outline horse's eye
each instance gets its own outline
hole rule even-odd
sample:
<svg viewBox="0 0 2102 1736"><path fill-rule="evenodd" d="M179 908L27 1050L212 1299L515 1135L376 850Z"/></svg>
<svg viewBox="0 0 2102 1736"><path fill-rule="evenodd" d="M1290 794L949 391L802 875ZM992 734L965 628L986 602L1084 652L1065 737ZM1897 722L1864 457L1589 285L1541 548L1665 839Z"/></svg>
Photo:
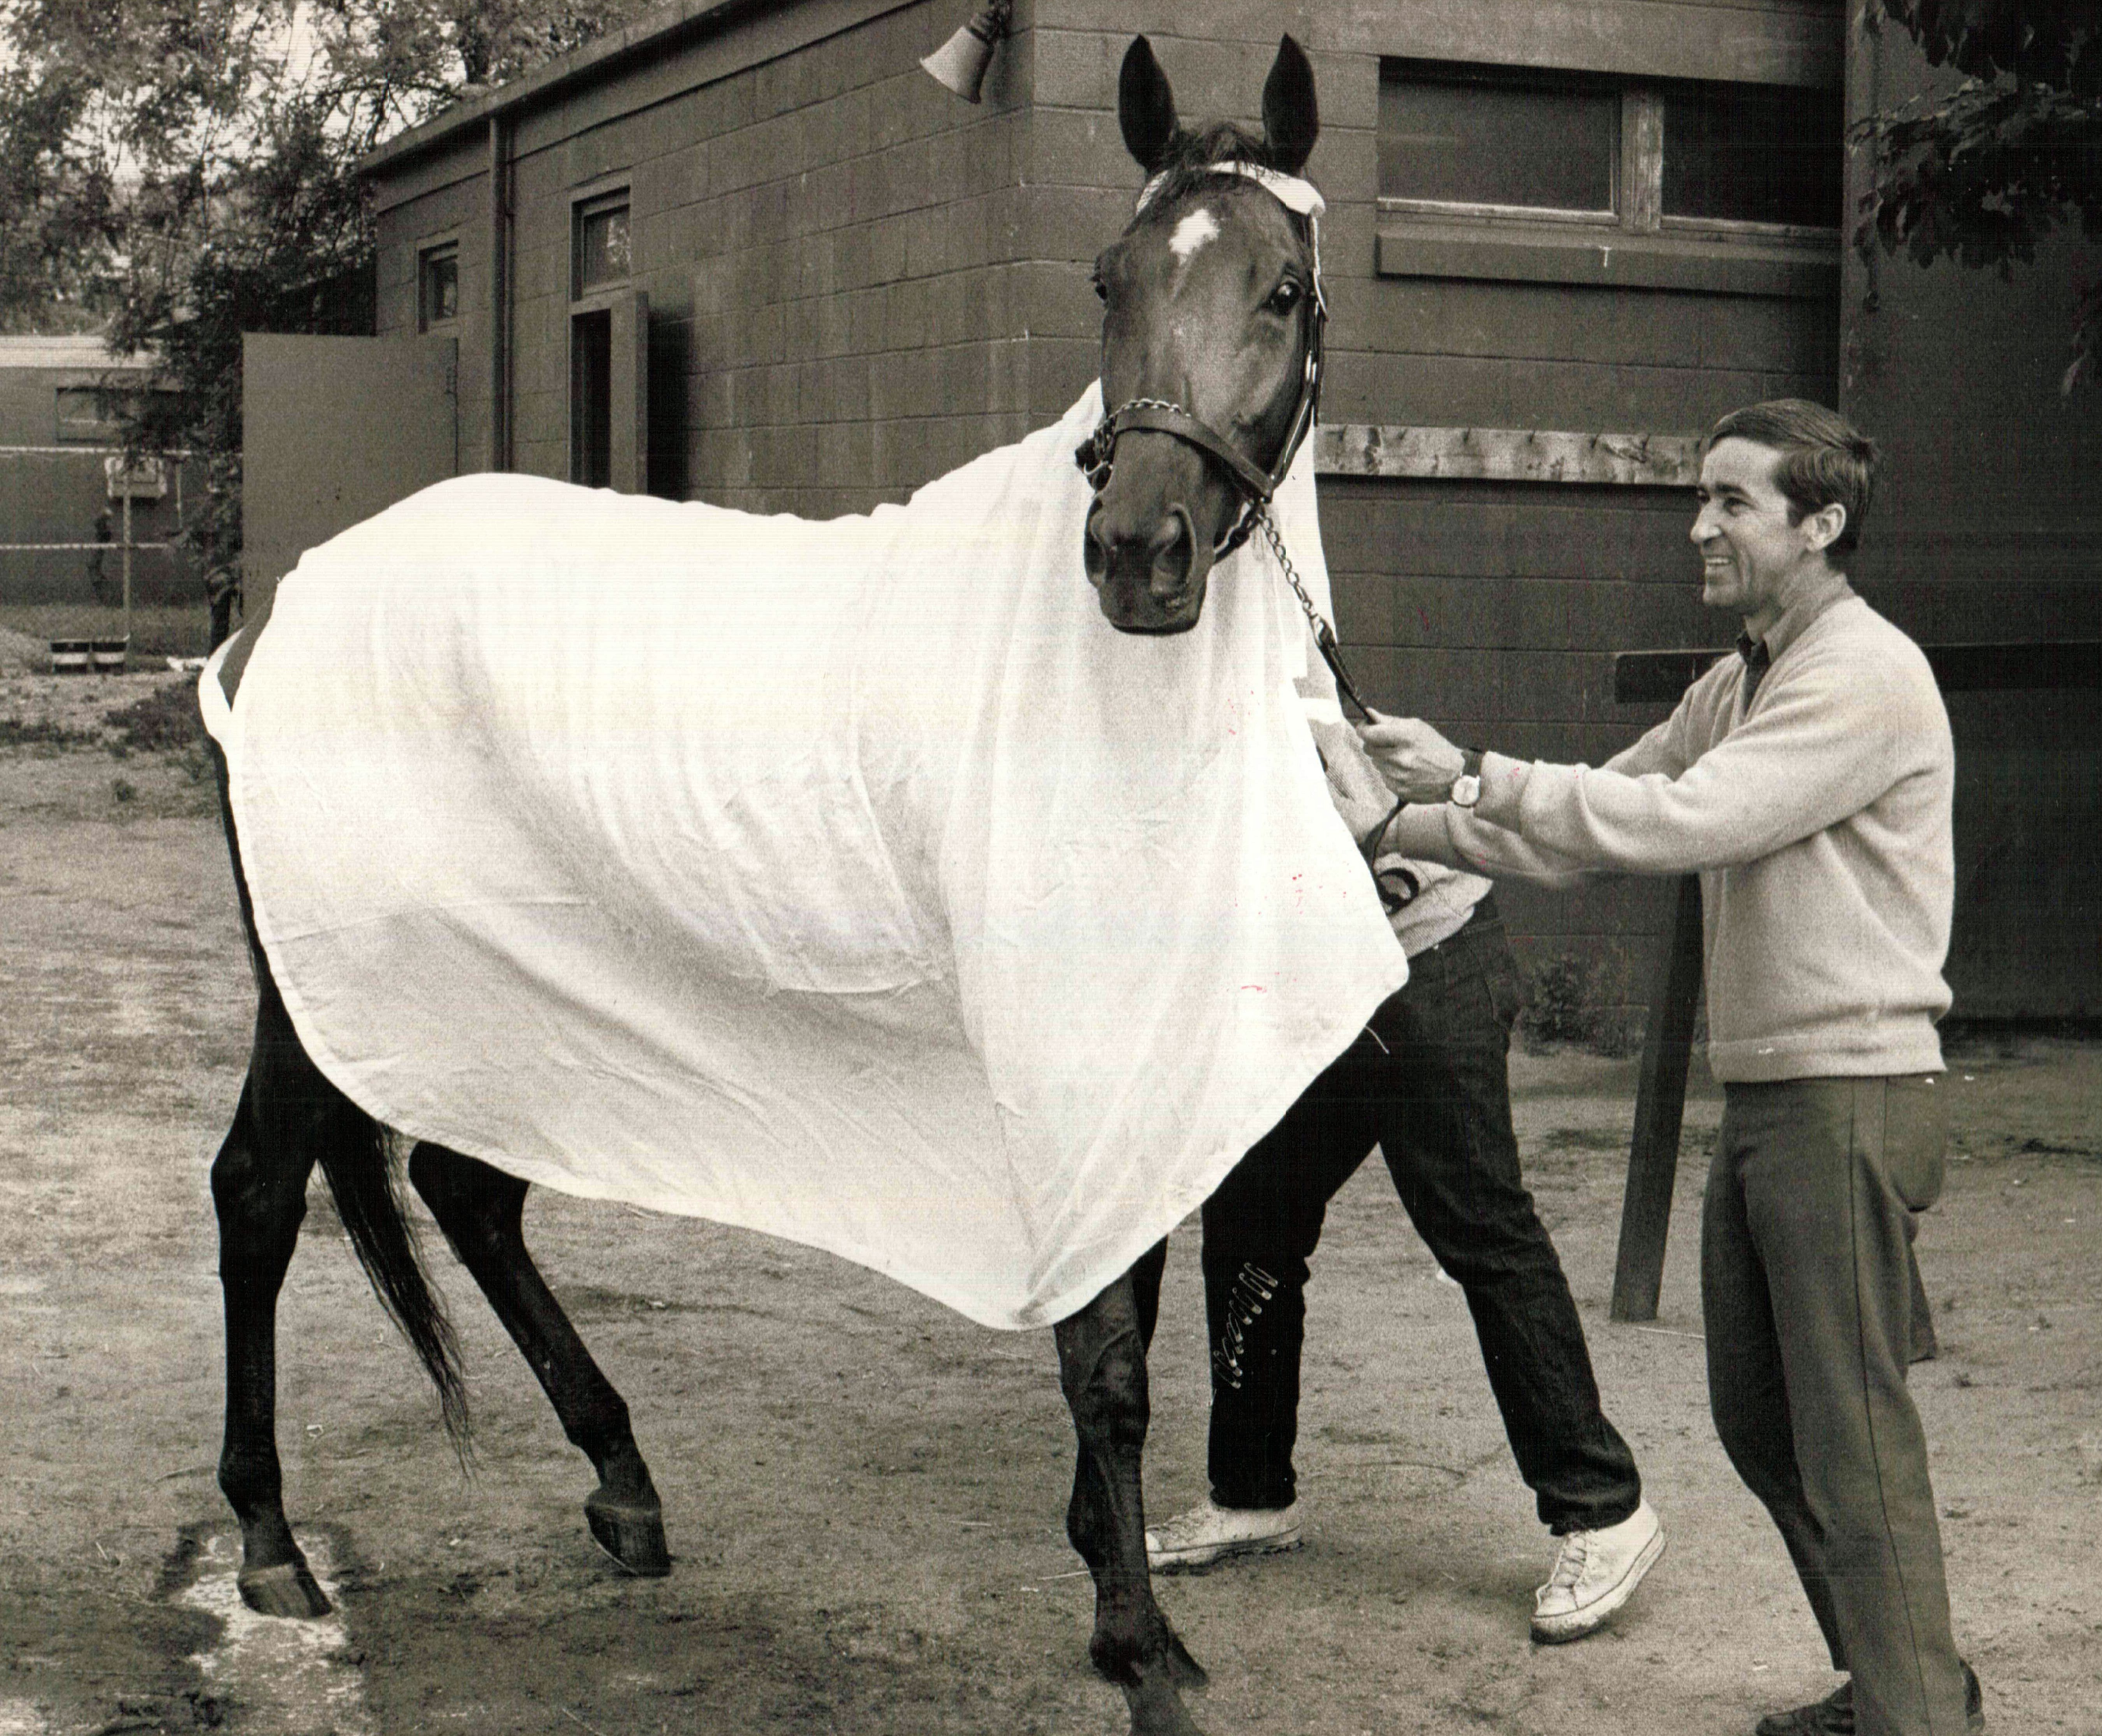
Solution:
<svg viewBox="0 0 2102 1736"><path fill-rule="evenodd" d="M1098 297L1106 303L1109 299L1109 291L1107 285L1098 272L1091 277L1092 286Z"/></svg>
<svg viewBox="0 0 2102 1736"><path fill-rule="evenodd" d="M1271 311L1280 315L1288 315L1299 305L1304 292L1301 285L1293 280L1288 279L1279 284L1267 303Z"/></svg>

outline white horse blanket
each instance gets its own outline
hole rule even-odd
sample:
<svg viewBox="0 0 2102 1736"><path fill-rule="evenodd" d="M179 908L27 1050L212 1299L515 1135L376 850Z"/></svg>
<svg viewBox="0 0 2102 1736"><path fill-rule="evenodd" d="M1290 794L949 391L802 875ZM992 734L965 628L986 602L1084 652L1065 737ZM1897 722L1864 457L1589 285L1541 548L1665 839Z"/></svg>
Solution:
<svg viewBox="0 0 2102 1736"><path fill-rule="evenodd" d="M738 1224L821 1247L885 1273L993 1327L1043 1325L1082 1307L1198 1204L1407 976L1364 865L1329 802L1293 681L1306 670L1305 623L1267 552L1251 547L1217 569L1200 626L1172 639L1120 636L1103 619L1080 562L1088 489L1071 454L1102 414L1096 391L1059 423L867 516L818 522L617 495L516 475L476 475L434 485L308 552L282 587L230 711L212 667L202 684L208 724L228 754L233 810L259 937L302 1043L327 1078L379 1121L551 1188ZM1296 566L1327 596L1306 455L1278 508Z"/></svg>

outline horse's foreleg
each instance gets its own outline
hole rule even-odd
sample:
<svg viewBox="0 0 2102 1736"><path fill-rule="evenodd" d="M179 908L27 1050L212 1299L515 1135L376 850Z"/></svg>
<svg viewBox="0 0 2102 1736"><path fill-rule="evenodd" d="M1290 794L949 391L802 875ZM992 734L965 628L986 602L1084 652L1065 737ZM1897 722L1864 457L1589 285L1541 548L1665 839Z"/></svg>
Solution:
<svg viewBox="0 0 2102 1736"><path fill-rule="evenodd" d="M569 1440L589 1457L601 1481L585 1506L592 1534L622 1566L639 1575L661 1576L670 1568L659 1495L632 1436L627 1406L596 1364L536 1268L522 1237L522 1210L529 1185L476 1159L424 1142L410 1154L410 1178L546 1391Z"/></svg>
<svg viewBox="0 0 2102 1736"><path fill-rule="evenodd" d="M220 1231L226 1348L226 1414L219 1483L242 1526L243 1562L237 1580L244 1601L263 1614L317 1618L330 1607L292 1536L282 1504L281 1468L274 1440L276 1304L305 1211L305 1189L315 1156L285 1141L266 1138L255 1107L255 1069L251 1067L233 1124L211 1169L211 1185Z"/></svg>
<svg viewBox="0 0 2102 1736"><path fill-rule="evenodd" d="M1159 1285L1159 1250L1056 1328L1062 1384L1074 1419L1078 1443L1075 1484L1067 1517L1068 1536L1092 1571L1097 1591L1096 1620L1089 1652L1097 1671L1124 1690L1135 1736L1193 1736L1195 1729L1181 1701L1180 1689L1204 1684L1204 1673L1186 1651L1153 1600L1146 1556L1141 1477L1142 1450L1149 1419L1146 1352Z"/></svg>

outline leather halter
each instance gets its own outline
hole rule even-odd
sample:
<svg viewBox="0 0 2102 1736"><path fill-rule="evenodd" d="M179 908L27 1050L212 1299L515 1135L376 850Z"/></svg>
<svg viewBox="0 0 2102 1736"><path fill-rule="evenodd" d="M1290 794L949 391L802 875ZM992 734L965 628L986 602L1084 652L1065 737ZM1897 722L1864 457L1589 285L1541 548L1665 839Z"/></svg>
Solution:
<svg viewBox="0 0 2102 1736"><path fill-rule="evenodd" d="M1244 162L1225 162L1208 166L1208 172L1241 175L1261 185L1308 223L1312 277L1304 368L1295 415L1275 464L1265 472L1220 433L1181 405L1162 399L1135 396L1111 411L1075 452L1075 461L1098 494L1111 480L1117 441L1128 431L1164 432L1197 449L1222 467L1243 504L1235 524L1214 544L1213 560L1222 560L1248 541L1288 473L1301 445L1315 425L1324 361L1324 333L1328 312L1320 268L1318 217L1322 202L1309 184ZM1141 194L1137 210L1144 211L1161 179L1157 175Z"/></svg>

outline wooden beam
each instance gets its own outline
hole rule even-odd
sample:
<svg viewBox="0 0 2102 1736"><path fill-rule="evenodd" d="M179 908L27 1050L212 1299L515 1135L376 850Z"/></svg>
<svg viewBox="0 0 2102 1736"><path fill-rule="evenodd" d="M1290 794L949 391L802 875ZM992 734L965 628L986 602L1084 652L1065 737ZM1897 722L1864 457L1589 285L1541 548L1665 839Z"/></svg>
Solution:
<svg viewBox="0 0 2102 1736"><path fill-rule="evenodd" d="M1647 1322L1656 1317L1679 1147L1693 1033L1701 991L1703 959L1702 900L1699 877L1689 874L1678 881L1674 926L1651 1003L1639 1081L1635 1118L1609 1316L1616 1322Z"/></svg>
<svg viewBox="0 0 2102 1736"><path fill-rule="evenodd" d="M1698 480L1700 440L1696 436L1324 423L1315 431L1315 461L1318 474L1373 477L1454 479L1656 486L1691 486Z"/></svg>

